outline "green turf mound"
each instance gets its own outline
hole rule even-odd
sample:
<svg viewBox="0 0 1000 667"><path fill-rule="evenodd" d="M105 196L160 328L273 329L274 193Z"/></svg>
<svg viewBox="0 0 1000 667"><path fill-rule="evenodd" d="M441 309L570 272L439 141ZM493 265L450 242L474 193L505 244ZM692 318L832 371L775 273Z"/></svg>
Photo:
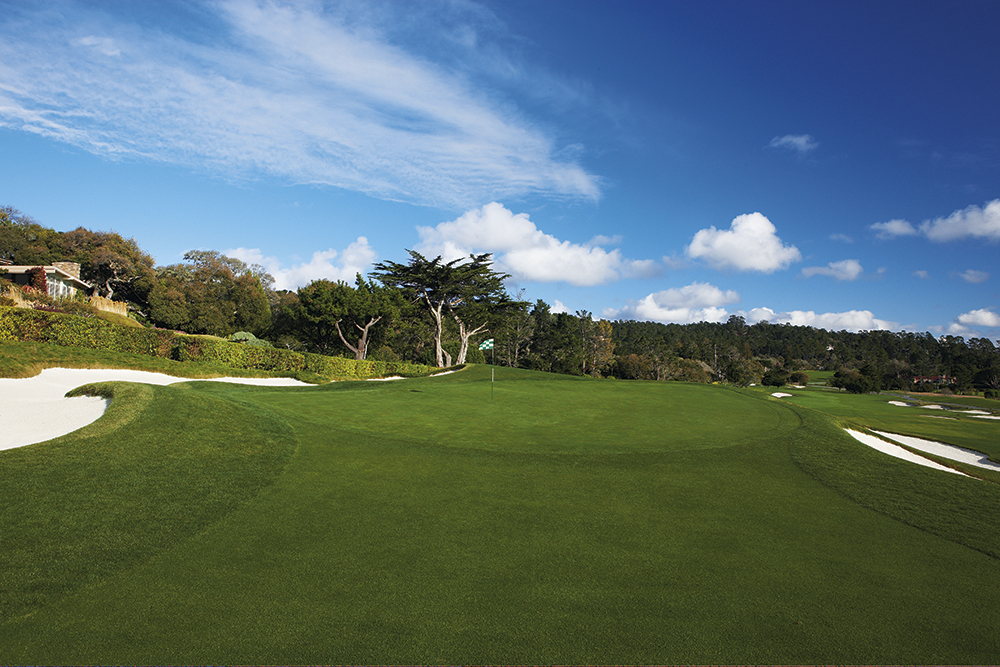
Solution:
<svg viewBox="0 0 1000 667"><path fill-rule="evenodd" d="M271 412L212 397L184 385L162 387L125 383L104 383L91 386L89 393L114 397L107 411L97 422L63 438L0 453L0 495L4 504L0 520L0 534L13 537L0 545L0 619L5 620L24 614L58 597L134 566L196 534L257 495L280 474L295 448L295 437L286 423ZM220 425L226 429L226 437L218 438Z"/></svg>

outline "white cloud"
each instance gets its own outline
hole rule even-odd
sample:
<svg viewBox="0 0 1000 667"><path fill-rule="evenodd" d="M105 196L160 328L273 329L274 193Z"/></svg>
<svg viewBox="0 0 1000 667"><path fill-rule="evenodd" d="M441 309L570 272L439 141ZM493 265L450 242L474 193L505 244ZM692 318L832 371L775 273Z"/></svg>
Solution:
<svg viewBox="0 0 1000 667"><path fill-rule="evenodd" d="M963 280L969 283L976 284L985 282L989 279L990 275L988 272L971 269L957 275Z"/></svg>
<svg viewBox="0 0 1000 667"><path fill-rule="evenodd" d="M794 151L802 155L804 155L811 151L816 149L819 145L811 135L806 134L802 135L786 135L774 138L769 142L769 147L774 148L786 148Z"/></svg>
<svg viewBox="0 0 1000 667"><path fill-rule="evenodd" d="M530 84L516 75L500 76L494 69L504 64L504 45L486 38L491 28L473 3L439 3L440 18L412 22L414 10L400 8L360 10L352 2L322 7L317 3L244 2L220 0L187 15L184 3L160 6L178 24L194 23L184 35L123 21L89 3L60 3L61 14L25 2L0 14L0 126L34 133L115 159L125 157L177 164L237 180L268 174L291 182L334 186L394 200L462 209L497 197L537 193L556 198L598 200L601 194L599 179L578 165L579 150L564 151L551 132L526 117L511 101ZM474 40L449 37L471 26L480 32ZM212 22L212 40L199 40L207 28L196 21Z"/></svg>
<svg viewBox="0 0 1000 667"><path fill-rule="evenodd" d="M829 238L832 240L838 241L846 243L853 243L855 240L851 237L840 233L830 234Z"/></svg>
<svg viewBox="0 0 1000 667"><path fill-rule="evenodd" d="M939 218L923 222L920 227L920 231L933 241L948 241L966 238L976 238L996 242L1000 241L1000 198L987 203L985 207L972 206L954 212L946 218Z"/></svg>
<svg viewBox="0 0 1000 667"><path fill-rule="evenodd" d="M748 312L746 318L748 322L754 323L765 320L772 323L811 327L835 331L844 330L852 331L873 330L895 330L899 328L898 323L875 318L873 312L866 310L854 310L836 313L834 312L820 313L796 310L781 313L777 313L769 308L755 308Z"/></svg>
<svg viewBox="0 0 1000 667"><path fill-rule="evenodd" d="M917 235L920 232L907 221L899 219L894 219L887 222L875 223L870 228L875 231L878 238L883 239L889 239L901 236Z"/></svg>
<svg viewBox="0 0 1000 667"><path fill-rule="evenodd" d="M73 41L75 45L90 47L107 56L114 57L120 56L121 52L116 46L114 40L107 38L102 38L90 35Z"/></svg>
<svg viewBox="0 0 1000 667"><path fill-rule="evenodd" d="M994 312L990 309L978 309L960 315L955 319L959 324L967 326L1000 327L1000 315Z"/></svg>
<svg viewBox="0 0 1000 667"><path fill-rule="evenodd" d="M624 258L619 249L607 250L593 243L618 240L599 236L586 244L577 244L561 240L538 229L526 213L515 214L499 203L494 202L467 212L455 220L441 223L434 227L418 226L421 241L415 249L429 257L440 255L447 260L466 257L471 253L493 252L499 270L511 274L515 280L542 282L564 281L573 285L586 286L608 283L624 277L651 277L663 269L655 260L633 260Z"/></svg>
<svg viewBox="0 0 1000 667"><path fill-rule="evenodd" d="M610 319L617 318L654 321L664 323L690 323L703 321L722 322L728 318L728 313L723 306L740 302L740 297L737 292L730 290L724 291L717 287L706 283L694 283L681 288L673 288L648 295L637 302L633 302L621 309L605 309L604 316Z"/></svg>
<svg viewBox="0 0 1000 667"><path fill-rule="evenodd" d="M357 274L367 275L378 256L368 243L367 238L362 236L342 251L331 249L314 252L311 261L284 268L278 259L271 257L265 257L259 249L237 248L224 251L225 255L239 259L249 264L261 264L275 279L274 290L295 290L315 280L326 279L333 281L343 281L353 285Z"/></svg>
<svg viewBox="0 0 1000 667"><path fill-rule="evenodd" d="M550 309L550 313L554 314L563 313L567 313L567 314L571 312L568 307L563 304L560 300L556 299Z"/></svg>
<svg viewBox="0 0 1000 667"><path fill-rule="evenodd" d="M933 241L942 242L969 238L985 240L991 242L1000 242L1000 198L989 202L982 208L974 205L954 212L947 217L924 221L918 228L905 220L892 220L888 222L872 224L872 228L882 240L901 236L910 236L920 234Z"/></svg>
<svg viewBox="0 0 1000 667"><path fill-rule="evenodd" d="M822 275L831 277L839 281L851 281L855 280L863 273L863 269L858 260L850 259L829 263L827 267L807 267L802 270L802 275L808 278L817 275Z"/></svg>
<svg viewBox="0 0 1000 667"><path fill-rule="evenodd" d="M928 279L930 276L928 271L924 270L918 270L913 272L913 275L921 279Z"/></svg>
<svg viewBox="0 0 1000 667"><path fill-rule="evenodd" d="M687 250L689 257L705 260L715 268L771 273L801 259L801 254L795 246L785 245L777 235L775 226L761 213L739 215L732 222L729 230L717 230L714 226L697 232Z"/></svg>

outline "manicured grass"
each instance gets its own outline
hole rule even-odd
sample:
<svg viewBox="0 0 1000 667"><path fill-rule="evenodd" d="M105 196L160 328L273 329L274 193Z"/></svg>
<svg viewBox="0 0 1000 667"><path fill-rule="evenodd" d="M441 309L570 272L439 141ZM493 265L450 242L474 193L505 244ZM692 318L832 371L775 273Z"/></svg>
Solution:
<svg viewBox="0 0 1000 667"><path fill-rule="evenodd" d="M24 604L0 624L0 663L996 663L1000 652L1000 533L998 484L930 471L871 451L842 432L839 421L889 418L876 403L854 405L852 396L830 394L831 417L805 398L776 400L761 392L676 383L593 381L499 368L491 394L489 367L472 367L452 375L403 381L339 383L297 390L196 383L158 389L118 385L111 411L87 431L21 450L45 464L3 468L8 452L0 452L0 484L28 484L46 505L33 513L24 489L4 490L4 558L21 541L40 562L59 563L63 508L81 505L73 525L120 525L113 540L103 533L93 543L134 555L121 566L97 570L79 548L65 555L70 573ZM149 528L161 520L174 526L172 538L150 545ZM224 503L213 501L217 485L230 490ZM31 587L31 573L4 583Z"/></svg>
<svg viewBox="0 0 1000 667"><path fill-rule="evenodd" d="M995 414L1000 414L1000 405L990 405L992 401L961 396L931 397L921 394L892 393L855 395L810 388L801 390L786 387L779 390L794 395L781 401L810 408L839 418L845 422L875 429L907 434L976 450L989 455L993 461L1000 462L1000 421L983 419L969 414L964 410L996 410ZM945 405L953 409L945 410L929 409L918 405ZM890 401L915 403L913 407L894 406ZM769 395L774 389L757 389L757 392Z"/></svg>

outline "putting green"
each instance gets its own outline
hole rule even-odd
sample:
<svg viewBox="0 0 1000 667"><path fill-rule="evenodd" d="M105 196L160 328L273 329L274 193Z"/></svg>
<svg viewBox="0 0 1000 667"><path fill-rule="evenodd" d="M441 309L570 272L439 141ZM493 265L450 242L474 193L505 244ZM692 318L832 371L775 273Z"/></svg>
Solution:
<svg viewBox="0 0 1000 667"><path fill-rule="evenodd" d="M930 498L962 497L968 512L995 512L998 494L990 483L920 470L855 443L829 416L748 393L712 386L576 380L522 372L499 373L490 399L489 367L437 378L290 390L191 384L162 397L220 412L214 430L199 429L200 436L223 446L260 428L286 432L295 452L270 483L202 528L126 569L110 573L0 625L0 662L24 663L996 663L1000 622L1000 565L979 547L996 548L997 532L987 525L974 547L908 522ZM184 433L186 415L165 405L140 411L128 428ZM43 524L12 526L22 540L49 530ZM175 473L150 471L149 481L168 486ZM953 515L968 533L981 525ZM901 505L904 518L892 517L889 503ZM64 488L46 489L54 506Z"/></svg>
<svg viewBox="0 0 1000 667"><path fill-rule="evenodd" d="M749 440L797 427L799 421L791 412L769 403L750 399L741 393L707 385L642 382L597 381L499 368L491 388L489 369L480 366L453 375L403 381L334 384L269 396L266 403L283 412L292 412L314 424L325 423L341 433L390 433L416 443L492 451L591 455L630 452L661 452L734 446Z"/></svg>

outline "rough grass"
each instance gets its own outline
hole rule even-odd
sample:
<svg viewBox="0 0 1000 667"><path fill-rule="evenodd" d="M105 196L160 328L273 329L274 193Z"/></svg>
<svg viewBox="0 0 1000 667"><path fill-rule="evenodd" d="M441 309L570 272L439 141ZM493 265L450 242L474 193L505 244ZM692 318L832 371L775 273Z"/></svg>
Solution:
<svg viewBox="0 0 1000 667"><path fill-rule="evenodd" d="M1000 534L983 513L996 513L997 484L938 473L880 455L843 434L836 417L756 392L681 383L605 382L498 369L492 401L489 368L473 367L446 377L285 389L200 384L154 389L154 394L118 394L96 430L30 448L54 470L31 487L46 503L32 521L19 522L21 504L4 511L4 551L27 541L40 562L60 562L62 508L83 502L76 525L133 525L102 541L108 553L141 553L126 565L95 573L85 557L67 579L82 583L35 601L29 614L10 615L0 629L0 662L28 663L995 663L1000 647ZM295 453L269 464L241 441L259 431L273 434ZM149 524L185 525L186 516L205 517L194 529L176 529L170 542L128 552L122 544L146 545ZM141 502L119 512L128 494L110 495L110 490L152 486L173 505ZM243 489L233 502L215 504L209 491L217 487ZM273 475L254 483L229 483L268 466ZM91 465L90 448L117 452L77 474L73 468ZM0 480L35 479L34 467L26 464ZM175 463L174 440L194 449ZM147 451L136 464L117 461L120 455ZM151 446L124 445L148 437Z"/></svg>

